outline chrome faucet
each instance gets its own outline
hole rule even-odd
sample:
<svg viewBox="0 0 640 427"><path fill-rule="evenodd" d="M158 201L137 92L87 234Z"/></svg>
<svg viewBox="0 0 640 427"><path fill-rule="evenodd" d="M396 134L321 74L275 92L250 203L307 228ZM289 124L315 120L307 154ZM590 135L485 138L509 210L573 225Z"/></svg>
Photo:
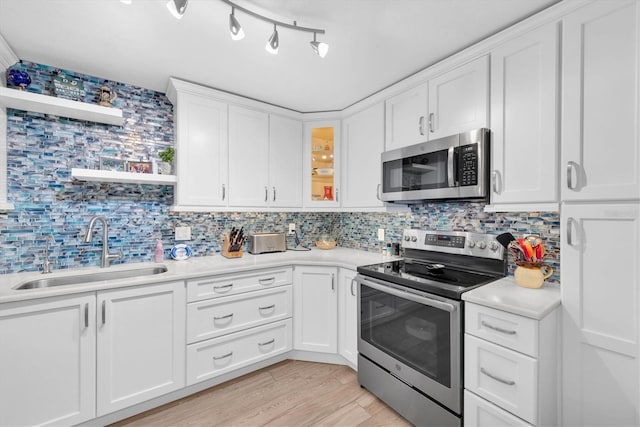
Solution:
<svg viewBox="0 0 640 427"><path fill-rule="evenodd" d="M114 254L109 254L108 243L108 227L107 222L104 216L95 216L91 218L89 223L86 235L84 239L84 243L90 243L92 239L93 233L93 229L97 221L101 221L103 226L102 244L101 268L105 268L110 266L111 260L122 258L123 254L121 249L120 253Z"/></svg>
<svg viewBox="0 0 640 427"><path fill-rule="evenodd" d="M45 255L43 263L43 269L42 274L47 274L52 272L51 267L51 263L49 259L49 241L54 241L56 240L52 237L54 236L50 234L46 236L45 241Z"/></svg>

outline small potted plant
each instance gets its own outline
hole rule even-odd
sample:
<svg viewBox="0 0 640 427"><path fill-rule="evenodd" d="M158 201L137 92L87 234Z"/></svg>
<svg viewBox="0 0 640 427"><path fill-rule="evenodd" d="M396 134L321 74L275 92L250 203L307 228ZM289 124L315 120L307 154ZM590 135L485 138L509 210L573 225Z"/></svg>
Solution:
<svg viewBox="0 0 640 427"><path fill-rule="evenodd" d="M160 151L158 154L161 160L158 165L158 173L167 175L172 173L172 166L175 152L173 147L169 147L164 150Z"/></svg>

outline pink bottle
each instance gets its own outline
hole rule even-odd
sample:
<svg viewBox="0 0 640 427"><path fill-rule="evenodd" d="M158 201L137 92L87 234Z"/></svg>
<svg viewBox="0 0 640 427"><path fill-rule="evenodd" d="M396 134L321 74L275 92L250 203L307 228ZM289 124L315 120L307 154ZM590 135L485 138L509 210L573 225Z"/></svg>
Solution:
<svg viewBox="0 0 640 427"><path fill-rule="evenodd" d="M161 240L157 240L154 257L156 263L160 263L164 261L164 252L163 245Z"/></svg>

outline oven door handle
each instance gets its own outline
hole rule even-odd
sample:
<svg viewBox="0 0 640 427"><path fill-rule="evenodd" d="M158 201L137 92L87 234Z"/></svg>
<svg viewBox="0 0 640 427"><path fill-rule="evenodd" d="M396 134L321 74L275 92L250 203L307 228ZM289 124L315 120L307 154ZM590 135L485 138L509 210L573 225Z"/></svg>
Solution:
<svg viewBox="0 0 640 427"><path fill-rule="evenodd" d="M360 278L360 283L382 292L389 294L421 304L429 306L446 311L451 313L456 311L456 306L445 302L414 294L370 281L364 278Z"/></svg>

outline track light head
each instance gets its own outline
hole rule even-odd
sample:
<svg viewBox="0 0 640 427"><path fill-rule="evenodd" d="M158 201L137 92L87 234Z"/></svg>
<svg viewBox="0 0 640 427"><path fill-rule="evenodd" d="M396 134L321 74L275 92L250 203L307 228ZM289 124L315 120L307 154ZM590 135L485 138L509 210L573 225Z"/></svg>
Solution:
<svg viewBox="0 0 640 427"><path fill-rule="evenodd" d="M186 10L188 4L188 0L168 0L167 7L171 14L177 19L181 19Z"/></svg>
<svg viewBox="0 0 640 427"><path fill-rule="evenodd" d="M315 53L322 58L324 58L328 52L329 46L327 43L321 42L316 41L316 33L314 33L314 40L310 42L310 44Z"/></svg>
<svg viewBox="0 0 640 427"><path fill-rule="evenodd" d="M277 28L275 24L274 25L274 30L269 39L267 44L265 48L269 53L274 54L274 55L278 53L279 43L279 38Z"/></svg>
<svg viewBox="0 0 640 427"><path fill-rule="evenodd" d="M234 13L236 8L232 7L232 11L229 17L229 28L232 40L239 40L243 39L245 35L241 25L235 17Z"/></svg>

